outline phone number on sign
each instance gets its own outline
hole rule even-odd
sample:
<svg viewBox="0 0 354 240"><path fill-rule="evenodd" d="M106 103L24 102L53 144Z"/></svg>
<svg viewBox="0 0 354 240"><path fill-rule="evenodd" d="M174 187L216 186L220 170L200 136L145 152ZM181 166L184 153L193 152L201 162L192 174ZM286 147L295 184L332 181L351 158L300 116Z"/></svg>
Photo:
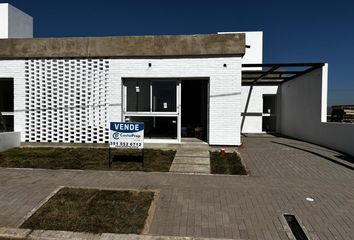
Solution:
<svg viewBox="0 0 354 240"><path fill-rule="evenodd" d="M132 148L135 147L141 147L142 145L142 143L125 142L124 142L110 142L111 147L112 146L121 147L129 147L127 148L132 147Z"/></svg>

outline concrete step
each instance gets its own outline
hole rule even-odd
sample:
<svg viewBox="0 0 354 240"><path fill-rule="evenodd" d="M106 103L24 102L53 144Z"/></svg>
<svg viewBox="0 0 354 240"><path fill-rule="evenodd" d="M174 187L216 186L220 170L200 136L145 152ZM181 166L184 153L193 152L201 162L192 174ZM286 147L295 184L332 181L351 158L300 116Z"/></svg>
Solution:
<svg viewBox="0 0 354 240"><path fill-rule="evenodd" d="M209 146L208 145L192 144L181 144L180 147L180 149L193 149L197 150L199 149L204 150L208 150L209 148Z"/></svg>
<svg viewBox="0 0 354 240"><path fill-rule="evenodd" d="M170 172L188 173L201 173L210 174L210 165L200 164L173 164L170 169Z"/></svg>
<svg viewBox="0 0 354 240"><path fill-rule="evenodd" d="M206 165L210 165L210 159L206 157L180 157L176 156L174 159L173 164L179 164L196 165L201 165L199 164Z"/></svg>
<svg viewBox="0 0 354 240"><path fill-rule="evenodd" d="M209 152L207 151L194 151L188 150L190 151L177 151L175 156L178 157L200 157L209 158L210 156Z"/></svg>

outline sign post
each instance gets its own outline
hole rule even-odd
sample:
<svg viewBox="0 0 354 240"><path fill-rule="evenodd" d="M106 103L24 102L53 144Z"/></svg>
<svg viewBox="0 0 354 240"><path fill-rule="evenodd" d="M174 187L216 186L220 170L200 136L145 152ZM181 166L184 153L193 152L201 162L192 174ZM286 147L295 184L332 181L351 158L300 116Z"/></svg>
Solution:
<svg viewBox="0 0 354 240"><path fill-rule="evenodd" d="M109 141L109 166L111 169L111 148L123 148L142 149L143 165L144 167L144 123L138 122L110 122Z"/></svg>

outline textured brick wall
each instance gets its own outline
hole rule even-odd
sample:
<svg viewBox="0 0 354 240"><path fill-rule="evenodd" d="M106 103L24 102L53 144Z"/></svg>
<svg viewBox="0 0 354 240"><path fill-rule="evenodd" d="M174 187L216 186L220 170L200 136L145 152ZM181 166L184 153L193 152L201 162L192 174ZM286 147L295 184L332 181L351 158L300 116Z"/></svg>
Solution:
<svg viewBox="0 0 354 240"><path fill-rule="evenodd" d="M117 121L122 120L122 78L132 77L145 78L189 78L200 77L209 79L209 143L215 145L240 145L241 66L241 58L236 57L228 58L200 58L176 59L52 59L17 61L0 61L0 77L13 77L15 84L15 131L21 131L21 141L38 142L104 142L108 140L107 123L111 120ZM151 63L151 68L147 65Z"/></svg>
<svg viewBox="0 0 354 240"><path fill-rule="evenodd" d="M109 112L109 119L114 120L121 120L122 116L122 95L122 78L130 78L134 77L143 78L183 78L200 77L209 78L210 83L209 88L209 144L216 145L240 145L240 115L241 81L241 58L237 57L228 58L200 58L178 59L110 59L110 66L109 101L111 104ZM151 62L151 67L147 66Z"/></svg>
<svg viewBox="0 0 354 240"><path fill-rule="evenodd" d="M21 141L24 141L24 136L23 132L25 128L25 84L24 86L25 60L16 60L6 61L2 60L0 63L0 78L13 78L14 82L14 131L21 132Z"/></svg>

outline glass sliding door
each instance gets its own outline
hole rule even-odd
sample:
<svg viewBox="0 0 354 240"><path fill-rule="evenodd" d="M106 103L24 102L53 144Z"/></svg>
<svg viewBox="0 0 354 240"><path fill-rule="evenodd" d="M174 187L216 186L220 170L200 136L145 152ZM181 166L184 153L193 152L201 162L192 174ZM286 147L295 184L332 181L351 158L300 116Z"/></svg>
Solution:
<svg viewBox="0 0 354 240"><path fill-rule="evenodd" d="M145 138L156 139L177 139L177 117L169 117L165 116L161 117L135 116L126 116L125 119L126 122L144 122L144 132Z"/></svg>
<svg viewBox="0 0 354 240"><path fill-rule="evenodd" d="M152 81L152 111L155 112L176 112L176 98L177 94L176 87L176 82L174 81Z"/></svg>
<svg viewBox="0 0 354 240"><path fill-rule="evenodd" d="M150 110L150 82L139 79L135 79L137 80L132 80L126 81L126 86L127 92L126 97L127 103L126 108L127 106L127 111L132 112L149 112Z"/></svg>
<svg viewBox="0 0 354 240"><path fill-rule="evenodd" d="M180 85L180 81L175 79L144 79L140 78L138 79L125 79L123 87L123 98L124 102L123 109L123 118L125 121L138 122L145 122L145 139L169 139L180 140L179 134L179 119L178 96Z"/></svg>

